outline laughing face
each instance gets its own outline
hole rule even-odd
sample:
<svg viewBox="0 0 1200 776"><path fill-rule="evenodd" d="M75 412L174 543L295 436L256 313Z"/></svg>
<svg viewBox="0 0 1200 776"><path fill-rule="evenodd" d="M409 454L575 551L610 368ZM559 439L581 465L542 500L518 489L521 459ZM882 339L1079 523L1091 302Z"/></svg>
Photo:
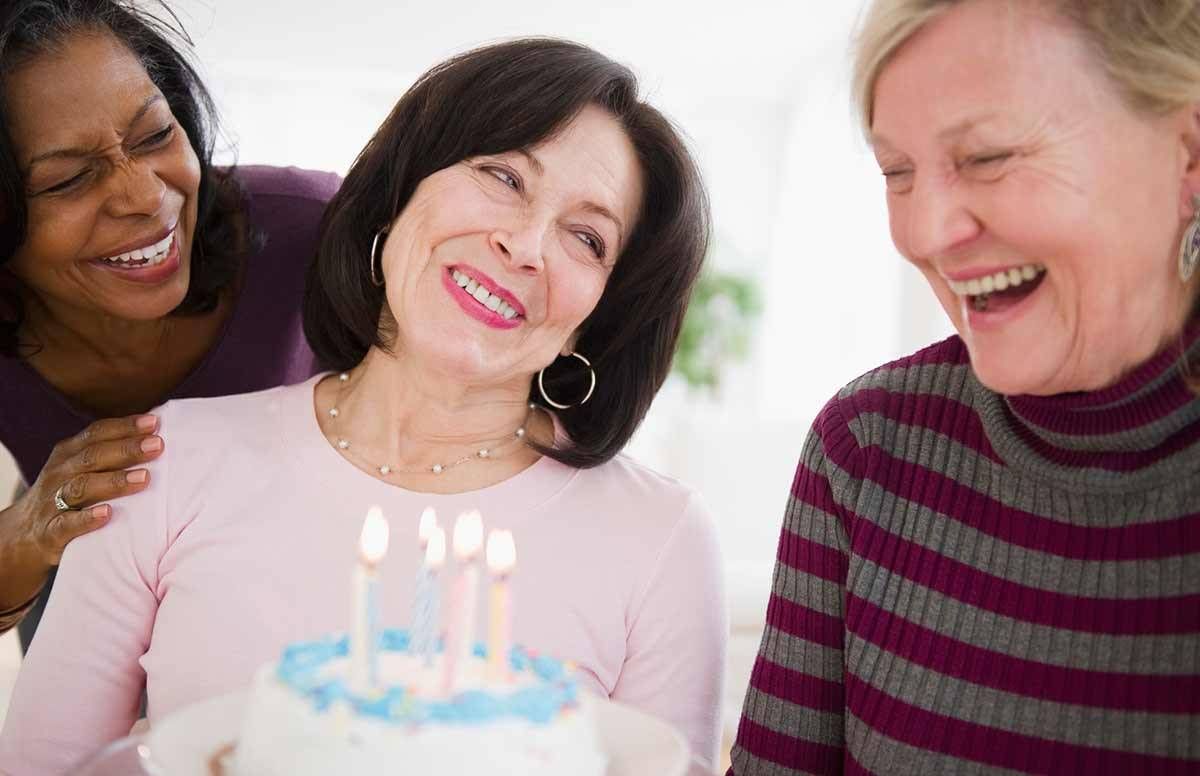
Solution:
<svg viewBox="0 0 1200 776"><path fill-rule="evenodd" d="M28 212L27 236L6 267L49 305L129 320L148 320L164 316L181 302L187 290L201 166L167 103L135 56L109 34L77 34L51 53L40 55L5 77L5 96L11 118L10 131L20 168L24 171Z"/></svg>
<svg viewBox="0 0 1200 776"><path fill-rule="evenodd" d="M1031 5L985 0L956 5L907 41L880 74L874 94L873 146L887 185L891 233L898 250L924 274L969 350L973 368L984 384L1000 393L1045 395L1106 387L1168 343L1185 323L1195 294L1176 276L1175 259L1183 229L1191 215L1191 193L1200 189L1195 162L1195 110L1150 117L1130 111L1076 32Z"/></svg>
<svg viewBox="0 0 1200 776"><path fill-rule="evenodd" d="M472 384L493 385L510 382L524 393L531 375L571 348L577 329L596 306L610 274L634 226L641 197L641 173L633 147L620 125L601 108L587 107L557 135L529 149L463 160L424 179L390 230L382 252L388 307L396 322L397 350L430 368Z"/></svg>

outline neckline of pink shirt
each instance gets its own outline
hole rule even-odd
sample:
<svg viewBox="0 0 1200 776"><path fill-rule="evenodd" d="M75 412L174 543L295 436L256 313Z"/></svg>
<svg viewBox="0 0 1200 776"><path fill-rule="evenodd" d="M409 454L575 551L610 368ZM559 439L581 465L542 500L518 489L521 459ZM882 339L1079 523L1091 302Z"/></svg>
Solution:
<svg viewBox="0 0 1200 776"><path fill-rule="evenodd" d="M500 502L520 502L523 509L538 507L561 492L580 471L544 455L528 468L507 479L484 488L452 494L443 494L411 490L386 482L363 471L335 451L326 438L319 424L314 395L316 384L331 373L325 372L314 376L303 383L283 389L284 447L293 451L304 459L300 468L318 477L327 475L338 481L336 487L344 488L349 484L363 495L375 495L384 500L396 498L400 494L427 499L435 505L477 507ZM557 432L562 433L555 418Z"/></svg>

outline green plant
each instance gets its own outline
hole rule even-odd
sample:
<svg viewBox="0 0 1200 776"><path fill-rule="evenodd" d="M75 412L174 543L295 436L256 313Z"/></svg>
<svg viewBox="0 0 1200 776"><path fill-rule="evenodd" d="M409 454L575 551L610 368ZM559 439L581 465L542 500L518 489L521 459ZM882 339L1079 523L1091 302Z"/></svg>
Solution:
<svg viewBox="0 0 1200 776"><path fill-rule="evenodd" d="M718 389L722 370L727 363L743 359L749 348L753 322L761 310L757 287L750 277L734 273L706 270L699 279L685 317L672 369L693 390L714 392Z"/></svg>

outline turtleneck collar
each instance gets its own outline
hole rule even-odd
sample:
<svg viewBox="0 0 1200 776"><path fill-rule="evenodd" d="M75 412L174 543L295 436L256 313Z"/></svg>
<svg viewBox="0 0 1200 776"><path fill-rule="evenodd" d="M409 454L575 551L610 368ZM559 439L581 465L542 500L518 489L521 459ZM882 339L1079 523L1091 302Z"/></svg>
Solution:
<svg viewBox="0 0 1200 776"><path fill-rule="evenodd" d="M1151 481L1180 475L1184 470L1200 469L1200 457L1187 454L1200 446L1200 398L1189 382L1200 388L1200 316L1190 322L1179 339L1111 386L1097 391L1043 396L999 396L984 389L981 411L988 434L997 451L1009 464L1035 469L1041 474L1079 482L1133 485L1128 478Z"/></svg>

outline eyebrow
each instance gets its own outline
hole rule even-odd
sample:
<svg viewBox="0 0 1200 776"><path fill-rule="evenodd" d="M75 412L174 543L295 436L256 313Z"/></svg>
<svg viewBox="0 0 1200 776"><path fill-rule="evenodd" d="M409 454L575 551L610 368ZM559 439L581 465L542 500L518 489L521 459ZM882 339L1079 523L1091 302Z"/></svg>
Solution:
<svg viewBox="0 0 1200 776"><path fill-rule="evenodd" d="M32 168L35 164L52 159L67 158L74 158L91 155L93 149L78 147L56 149L42 153L32 158L26 168ZM127 126L127 130L138 122L157 101L164 100L162 95L156 92L148 97L139 108Z"/></svg>
<svg viewBox="0 0 1200 776"><path fill-rule="evenodd" d="M625 231L622 221L609 209L597 203L588 201L583 204L584 210L608 219L618 228L618 241L623 243ZM540 176L544 173L545 167L530 150L521 148L517 150L527 161L536 174Z"/></svg>
<svg viewBox="0 0 1200 776"><path fill-rule="evenodd" d="M955 123L937 133L937 137L941 142L950 139L958 139L980 126L997 118L999 114L993 113L986 113L981 115L966 118ZM881 143L888 148L893 148L884 135L871 134L870 139L871 146L877 146Z"/></svg>

